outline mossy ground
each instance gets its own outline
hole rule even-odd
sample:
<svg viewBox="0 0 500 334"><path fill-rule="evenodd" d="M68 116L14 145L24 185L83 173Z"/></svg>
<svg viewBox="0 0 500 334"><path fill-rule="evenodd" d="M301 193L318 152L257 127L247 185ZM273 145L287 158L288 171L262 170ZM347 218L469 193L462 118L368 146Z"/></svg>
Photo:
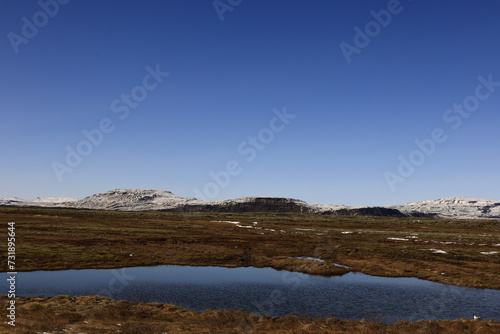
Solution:
<svg viewBox="0 0 500 334"><path fill-rule="evenodd" d="M18 271L124 267L174 264L181 265L238 267L243 266L270 267L320 275L333 275L345 273L347 269L310 260L296 259L291 257L314 257L349 266L351 270L373 275L415 277L450 284L472 287L500 289L500 254L483 252L500 252L500 220L457 220L437 219L255 213L249 214L227 214L147 212L123 212L38 208L0 207L0 228L7 232L7 222L16 221L16 267ZM375 333L381 332L400 333L406 332L447 333L443 328L461 328L460 333L492 333L492 328L498 329L498 322L474 322L458 320L454 322L400 322L397 328L374 322L347 322L336 319L310 319L294 317L276 318L261 318L241 312L210 311L199 313L168 306L107 301L112 310L117 307L127 314L123 321L122 333L203 333L245 333L243 326L248 322L255 324L248 333L339 333L346 332ZM19 313L19 323L32 321L17 328L17 333L34 333L27 328L36 328L48 320L45 312L51 312L54 326L85 322L69 308L63 312L56 299L25 299ZM98 313L94 319L101 333L116 332L115 313ZM200 321L201 327L188 329L192 321ZM221 221L237 221L247 228ZM144 310L162 309L148 316ZM0 253L4 259L8 248L2 247ZM46 330L55 332L56 327L48 324ZM277 324L282 325L289 330L282 331ZM160 321L160 314L170 320ZM89 328L80 332L93 333ZM83 301L91 309L95 307ZM6 270L5 260L1 267Z"/></svg>

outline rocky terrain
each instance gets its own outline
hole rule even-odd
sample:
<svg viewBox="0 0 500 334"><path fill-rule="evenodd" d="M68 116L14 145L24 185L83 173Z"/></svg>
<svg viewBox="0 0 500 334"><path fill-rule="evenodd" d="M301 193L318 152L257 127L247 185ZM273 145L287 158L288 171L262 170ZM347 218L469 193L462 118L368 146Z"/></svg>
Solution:
<svg viewBox="0 0 500 334"><path fill-rule="evenodd" d="M131 211L153 211L202 212L267 212L344 215L362 215L404 217L408 216L474 219L479 218L493 218L500 219L500 201L460 197L456 197L380 207L351 207L343 205L323 204L309 204L298 199L274 197L246 197L208 202L199 200L195 198L187 198L178 196L169 191L150 189L118 189L92 195L80 200L69 198L45 197L32 200L25 200L17 198L0 198L0 205L63 207L86 209Z"/></svg>

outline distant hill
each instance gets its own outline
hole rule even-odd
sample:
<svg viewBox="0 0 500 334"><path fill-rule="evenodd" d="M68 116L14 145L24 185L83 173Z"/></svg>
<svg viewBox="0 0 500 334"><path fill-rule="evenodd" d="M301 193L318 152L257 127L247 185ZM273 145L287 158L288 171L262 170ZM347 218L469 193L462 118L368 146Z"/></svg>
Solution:
<svg viewBox="0 0 500 334"><path fill-rule="evenodd" d="M15 197L10 197L8 198L0 198L0 205L9 205L32 206L57 206L61 204L67 205L69 203L78 201L74 198L52 197L39 197L35 199L31 200L26 200Z"/></svg>
<svg viewBox="0 0 500 334"><path fill-rule="evenodd" d="M0 198L0 205L59 207L105 210L136 211L163 211L186 212L280 212L331 215L355 215L359 216L422 217L462 218L495 218L500 219L500 201L460 197L456 197L397 205L378 207L350 207L343 205L323 204L309 204L298 199L274 197L244 197L240 198L206 202L193 198L187 198L178 196L169 191L152 189L118 189L92 195L80 200L69 198L45 197L32 200L25 200L17 198Z"/></svg>
<svg viewBox="0 0 500 334"><path fill-rule="evenodd" d="M194 198L186 198L174 195L172 192L164 190L146 189L118 189L112 190L105 193L95 194L74 202L68 203L70 207L90 209L112 210L135 211L164 210L173 209L190 203L194 204L203 202L199 201Z"/></svg>
<svg viewBox="0 0 500 334"><path fill-rule="evenodd" d="M478 199L463 197L452 197L440 199L424 201L391 206L390 207L400 211L405 214L410 215L413 213L428 214L434 214L444 218L495 218L500 219L500 201L489 200L485 199Z"/></svg>

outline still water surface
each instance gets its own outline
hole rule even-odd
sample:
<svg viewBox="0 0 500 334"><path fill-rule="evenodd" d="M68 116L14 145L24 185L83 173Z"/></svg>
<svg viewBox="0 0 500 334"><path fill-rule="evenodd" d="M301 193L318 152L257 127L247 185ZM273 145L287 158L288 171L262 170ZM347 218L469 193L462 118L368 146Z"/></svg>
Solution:
<svg viewBox="0 0 500 334"><path fill-rule="evenodd" d="M500 320L500 290L457 287L413 278L387 278L354 273L329 278L275 270L270 268L232 268L176 266L158 266L117 269L102 269L22 272L17 274L17 296L52 296L64 294L78 296L95 294L132 301L169 303L195 310L216 309L243 309L251 312L276 316L294 314L317 317L335 316L342 319L375 319L390 323L402 319L410 320L429 319L435 320L446 319L469 318L478 315L485 319ZM7 292L6 273L0 273L0 294Z"/></svg>

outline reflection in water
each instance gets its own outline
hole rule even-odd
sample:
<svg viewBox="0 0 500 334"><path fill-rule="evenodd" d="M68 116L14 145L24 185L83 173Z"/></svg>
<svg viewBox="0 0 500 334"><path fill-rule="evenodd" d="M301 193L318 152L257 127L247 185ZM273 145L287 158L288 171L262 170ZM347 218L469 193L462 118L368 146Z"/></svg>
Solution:
<svg viewBox="0 0 500 334"><path fill-rule="evenodd" d="M18 296L92 295L97 294L113 298L145 302L156 302L169 303L195 310L216 309L243 309L251 312L276 316L295 314L318 317L335 316L342 319L373 319L389 322L400 320L472 318L475 313L485 319L500 320L500 291L488 289L476 289L452 286L413 278L394 278L371 276L358 273L349 273L342 276L324 277L275 270L270 268L232 268L176 266L158 266L154 267L139 267L119 269L44 271L19 273L17 277ZM0 291L7 291L6 273L1 273L0 278Z"/></svg>

